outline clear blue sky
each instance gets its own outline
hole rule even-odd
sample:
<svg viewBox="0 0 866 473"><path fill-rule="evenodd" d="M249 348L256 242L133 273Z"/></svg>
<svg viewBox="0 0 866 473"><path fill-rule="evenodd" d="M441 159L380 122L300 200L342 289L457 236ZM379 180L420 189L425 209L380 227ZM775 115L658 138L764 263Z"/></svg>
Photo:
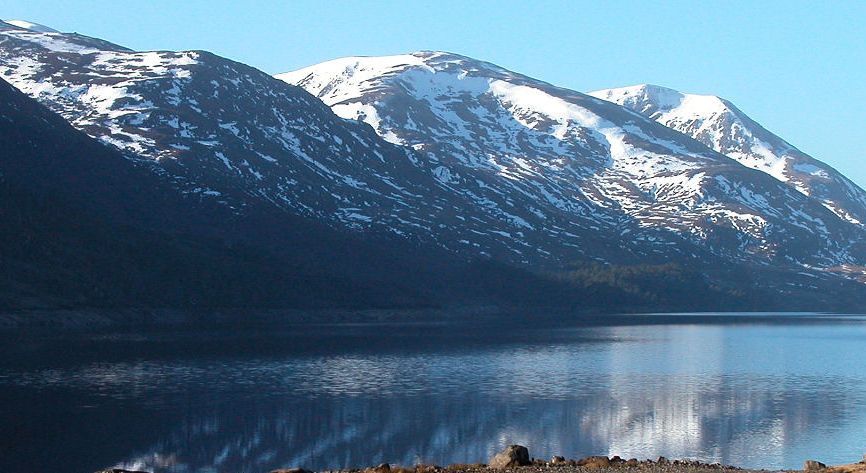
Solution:
<svg viewBox="0 0 866 473"><path fill-rule="evenodd" d="M393 54L425 49L450 51L482 59L554 84L582 91L644 83L663 85L686 92L716 94L731 100L750 116L804 151L830 164L866 188L866 37L866 1L803 2L799 1L592 1L484 1L480 0L398 1L284 1L150 0L144 1L0 0L0 18L30 20L63 31L75 31L138 49L206 49L275 74L341 56Z"/></svg>

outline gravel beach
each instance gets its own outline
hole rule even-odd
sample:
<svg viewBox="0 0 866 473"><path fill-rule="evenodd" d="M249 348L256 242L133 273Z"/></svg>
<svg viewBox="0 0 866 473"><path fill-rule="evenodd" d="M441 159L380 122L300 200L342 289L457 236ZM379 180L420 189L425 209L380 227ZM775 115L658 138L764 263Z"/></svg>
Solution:
<svg viewBox="0 0 866 473"><path fill-rule="evenodd" d="M444 466L423 464L407 467L383 464L373 467L321 471L317 473L495 473L499 472L516 473L709 473L736 472L740 473L786 471L800 471L812 473L866 473L866 455L862 462L835 466L829 466L815 460L805 460L803 470L784 470L748 469L716 463L709 463L693 460L671 460L661 457L653 460L624 459L619 457L593 456L577 459L569 459L559 456L546 460L531 458L527 448L517 445L512 445L492 457L487 463L465 464L455 464ZM297 468L272 470L264 473L315 473L297 466ZM95 473L146 473L121 469L107 469Z"/></svg>

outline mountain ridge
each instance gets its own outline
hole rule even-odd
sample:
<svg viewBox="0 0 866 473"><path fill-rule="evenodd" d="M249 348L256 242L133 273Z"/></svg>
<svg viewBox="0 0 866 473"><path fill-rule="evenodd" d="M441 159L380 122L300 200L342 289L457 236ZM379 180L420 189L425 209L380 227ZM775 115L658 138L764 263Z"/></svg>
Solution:
<svg viewBox="0 0 866 473"><path fill-rule="evenodd" d="M457 172L445 167L441 174L451 176L466 172L477 175L499 166L498 172L515 181L526 169L526 162L548 166L565 153L573 156L579 172L568 175L538 168L530 170L547 191L570 192L550 179L560 178L572 191L575 183L586 183L577 199L597 205L624 209L625 215L638 220L644 228L653 228L653 219L677 227L682 234L696 242L708 240L700 231L702 218L716 219L742 237L766 241L765 222L785 215L803 219L792 224L801 228L816 226L819 233L826 220L857 241L859 230L853 230L803 199L767 180L764 173L753 174L750 169L665 125L659 128L642 121L643 116L629 109L609 108L606 102L474 59L441 52L418 52L405 55L342 58L275 76L303 87L326 102L343 118L367 121L387 140L434 154L457 156ZM798 210L780 202L761 209L751 197L769 191L806 206ZM699 209L703 202L729 200L720 207ZM708 170L716 168L714 181L705 178ZM758 220L750 223L750 213L758 211ZM546 196L537 194L534 201L544 201ZM684 203L686 212L675 210ZM533 192L522 187L518 192ZM738 213L745 205L746 213Z"/></svg>
<svg viewBox="0 0 866 473"><path fill-rule="evenodd" d="M748 168L697 141L626 108L464 56L444 53L418 53L392 57L363 69L380 58L352 58L332 72L311 78L328 91L325 103L303 89L247 66L204 51L132 51L99 39L60 33L42 33L0 25L0 75L106 146L119 150L130 162L168 182L184 198L221 207L237 225L215 227L233 238L278 252L285 239L278 234L297 221L314 222L365 240L387 242L403 257L417 250L430 254L392 262L404 268L419 260L431 268L426 280L467 296L453 286L461 271L514 287L527 284L570 305L591 287L617 291L620 275L598 286L587 282L601 274L618 274L623 265L640 268L620 273L638 281L637 300L670 292L686 269L712 299L734 293L766 296L769 289L792 297L795 290L817 291L841 282L829 268L857 267L863 259L862 235L820 204L763 173ZM344 268L335 256L348 254L307 238L304 244L319 244L308 258ZM747 290L723 267L768 275L758 279L761 288ZM673 277L660 289L642 293L653 282L640 279L666 264ZM454 264L453 259L494 265L480 271ZM478 281L487 293L508 296L489 281Z"/></svg>
<svg viewBox="0 0 866 473"><path fill-rule="evenodd" d="M4 23L20 28L32 31L44 33L60 33L59 31L44 25L23 20L10 19L12 20L0 20Z"/></svg>

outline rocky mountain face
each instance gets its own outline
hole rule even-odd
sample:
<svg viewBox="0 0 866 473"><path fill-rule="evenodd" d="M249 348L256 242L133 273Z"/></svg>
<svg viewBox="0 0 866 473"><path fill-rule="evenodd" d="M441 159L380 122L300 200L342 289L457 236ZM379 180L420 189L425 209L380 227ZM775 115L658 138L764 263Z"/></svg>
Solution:
<svg viewBox="0 0 866 473"><path fill-rule="evenodd" d="M480 61L451 54L426 52L382 58L349 58L274 77L250 67L203 51L138 52L98 39L35 25L0 23L0 76L103 146L127 171L141 176L142 192L125 179L100 206L87 207L87 186L102 182L92 177L68 190L92 213L100 215L129 193L143 192L138 205L124 209L125 227L184 234L230 248L253 248L237 258L246 261L271 261L260 274L239 283L226 304L251 304L242 294L257 293L259 302L273 299L283 279L294 289L276 305L295 304L309 294L324 302L332 290L346 305L369 296L363 306L426 305L451 298L474 303L563 303L569 305L678 304L676 293L689 286L689 303L737 298L745 305L774 296L843 286L846 295L855 290L825 269L861 265L863 230L835 214L821 202L768 175L745 166L695 140L619 105L547 84ZM173 202L150 211L141 203L168 197ZM747 269L762 288L751 290L754 281L736 277ZM87 160L76 171L80 176L97 163ZM63 180L45 181L47 187L65 187ZM224 269L231 263L217 259L212 263ZM63 167L49 167L59 180ZM250 289L261 276L262 290Z"/></svg>
<svg viewBox="0 0 866 473"><path fill-rule="evenodd" d="M534 244L535 251L558 253L560 248L573 245L591 255L600 253L582 240L588 232L643 254L698 254L699 248L724 259L762 264L790 263L813 266L830 266L862 260L862 231L827 209L821 202L646 117L603 100L551 85L471 58L440 52L422 52L391 57L354 57L335 60L277 76L288 83L299 85L326 102L340 117L368 122L387 141L426 153L436 180L501 215L503 238L519 241L522 234L545 234L547 244Z"/></svg>
<svg viewBox="0 0 866 473"><path fill-rule="evenodd" d="M729 101L715 96L686 94L670 89L653 85L636 86L595 91L591 95L624 106L664 125L687 135L746 166L766 173L818 201L841 218L856 225L863 225L866 220L866 192L830 166L809 156L755 122Z"/></svg>

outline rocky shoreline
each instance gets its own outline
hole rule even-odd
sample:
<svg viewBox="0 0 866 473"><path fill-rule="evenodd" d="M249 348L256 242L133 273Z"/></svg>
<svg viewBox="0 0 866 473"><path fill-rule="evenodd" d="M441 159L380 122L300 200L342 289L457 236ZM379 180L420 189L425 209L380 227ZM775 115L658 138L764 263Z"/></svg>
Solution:
<svg viewBox="0 0 866 473"><path fill-rule="evenodd" d="M591 456L580 459L567 459L561 456L555 456L549 460L543 460L530 457L528 448L518 445L512 445L490 458L488 463L440 465L421 464L409 467L395 466L386 463L373 467L323 471L318 473L494 473L506 470L518 473L627 473L631 472L650 473L708 473L731 472L748 473L768 470L754 470L716 463L709 463L693 460L670 460L663 457L653 460L624 459L617 456ZM862 462L830 467L816 460L806 460L802 471L818 473L866 473L866 454ZM315 473L299 467L296 468L272 470L268 473ZM120 469L107 469L94 473L149 473Z"/></svg>

